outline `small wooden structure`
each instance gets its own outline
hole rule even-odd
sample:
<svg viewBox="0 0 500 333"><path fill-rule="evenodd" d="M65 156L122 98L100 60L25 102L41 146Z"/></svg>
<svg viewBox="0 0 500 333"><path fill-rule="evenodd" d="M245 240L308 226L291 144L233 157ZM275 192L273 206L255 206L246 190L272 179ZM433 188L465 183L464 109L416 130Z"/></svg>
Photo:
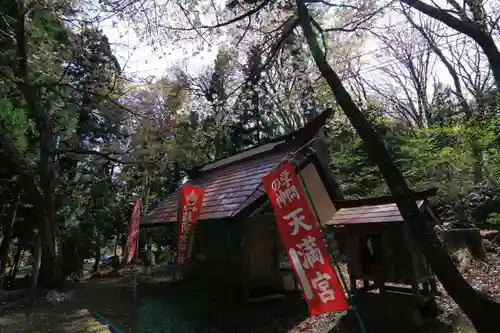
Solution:
<svg viewBox="0 0 500 333"><path fill-rule="evenodd" d="M184 279L196 277L218 283L230 284L240 288L247 296L284 290L284 280L289 281L293 274L290 265L286 265L287 258L276 228L276 221L261 179L270 171L290 156L301 173L309 189L322 223L327 221L336 213L332 201L341 198L328 167L328 157L318 133L332 110L327 110L297 131L223 159L210 163L190 172L188 184L203 187L205 192L200 219L197 224L191 255L184 271ZM141 220L141 228L165 226L177 222L177 193L173 193Z"/></svg>
<svg viewBox="0 0 500 333"><path fill-rule="evenodd" d="M338 211L326 225L335 228L335 233L342 233L346 240L346 253L352 293L377 289L381 292L389 291L413 294L419 299L426 299L436 294L435 278L423 255L417 248L408 232L398 208L391 196L366 199L334 202ZM426 215L428 223L435 225L440 223L427 201L428 196L435 194L435 189L416 193L418 207ZM358 280L363 281L363 287L358 289Z"/></svg>

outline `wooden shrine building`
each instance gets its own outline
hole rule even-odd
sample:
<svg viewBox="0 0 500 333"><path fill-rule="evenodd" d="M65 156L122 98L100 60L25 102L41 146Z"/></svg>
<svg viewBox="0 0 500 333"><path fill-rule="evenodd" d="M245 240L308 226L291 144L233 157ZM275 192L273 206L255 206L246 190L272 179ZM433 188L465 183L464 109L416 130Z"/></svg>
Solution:
<svg viewBox="0 0 500 333"><path fill-rule="evenodd" d="M342 235L346 242L345 247L352 293L377 289L381 292L392 291L400 293L413 294L416 298L424 300L436 294L436 282L433 274L423 255L415 245L413 240L405 227L403 218L391 195L357 200L339 201L333 202L338 210L330 221L326 222L326 226L334 228L334 233ZM428 202L427 198L436 195L436 188L414 193L417 200L416 204L426 217L426 221L433 226L440 224L440 220L433 211ZM358 288L358 281L363 281L363 288Z"/></svg>
<svg viewBox="0 0 500 333"><path fill-rule="evenodd" d="M319 134L322 127L333 110L328 109L297 131L260 145L208 164L190 172L187 184L204 188L205 192L200 219L197 225L190 258L184 271L184 278L197 277L235 285L248 295L255 291L278 291L284 288L284 276L292 274L290 266L283 268L287 258L276 228L276 221L261 179L284 160L290 158L302 175L318 213L321 224L329 221L336 211L332 201L341 199L341 195L332 177L328 164L328 157L323 140ZM162 202L141 220L141 228L164 226L177 221L177 193L173 193Z"/></svg>

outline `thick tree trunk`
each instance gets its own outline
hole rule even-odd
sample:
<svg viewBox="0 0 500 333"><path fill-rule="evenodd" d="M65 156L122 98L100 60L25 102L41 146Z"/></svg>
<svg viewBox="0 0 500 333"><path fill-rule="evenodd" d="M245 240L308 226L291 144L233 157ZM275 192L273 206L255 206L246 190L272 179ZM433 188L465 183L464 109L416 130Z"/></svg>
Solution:
<svg viewBox="0 0 500 333"><path fill-rule="evenodd" d="M28 34L26 26L26 16L28 12L23 1L7 1L5 10L13 20L12 24L15 35L15 42L10 45L16 52L15 62L12 67L17 80L17 87L25 99L30 118L35 121L39 137L40 160L38 164L39 186L42 193L38 193L38 188L33 186L26 188L36 195L37 203L37 217L40 223L41 244L43 253L41 262L40 277L40 282L47 286L56 286L62 283L62 255L59 232L56 221L54 199L56 172L54 157L53 153L56 145L55 134L55 126L41 99L41 88L32 84L29 74L29 63Z"/></svg>
<svg viewBox="0 0 500 333"><path fill-rule="evenodd" d="M39 221L41 222L40 234L41 246L42 250L41 263L39 278L39 282L44 286L50 288L57 287L63 283L63 257L61 240L60 236L60 232L56 225L55 216L53 208L53 193L49 194L45 187L43 188L44 200L38 210ZM46 183L44 182L48 188L54 188ZM42 180L41 184L45 184Z"/></svg>
<svg viewBox="0 0 500 333"><path fill-rule="evenodd" d="M61 242L58 230L48 228L44 226L41 230L40 234L41 238L41 245L42 251L40 272L39 277L40 275L39 281L43 286L51 288L60 286L63 281L62 263L63 264L62 258ZM46 226L49 222L45 222Z"/></svg>
<svg viewBox="0 0 500 333"><path fill-rule="evenodd" d="M418 208L413 193L409 188L401 172L390 156L388 151L372 126L354 102L344 87L340 79L327 62L323 52L317 42L317 37L311 23L307 7L301 0L297 0L298 11L301 25L308 44L316 64L318 68L330 87L337 101L363 141L369 158L376 162L385 179L399 209L414 239L439 279L448 293L470 318L479 333L496 333L500 324L500 305L476 292L461 275L438 238L433 228L428 225L424 216Z"/></svg>
<svg viewBox="0 0 500 333"><path fill-rule="evenodd" d="M60 234L55 213L55 184L57 168L54 159L53 152L56 147L56 141L53 134L54 130L50 119L37 122L37 128L40 135L40 159L38 167L40 178L40 186L42 191L43 201L38 208L39 219L43 222L40 232L42 248L42 260L40 274L40 282L49 287L55 287L59 285L63 282L63 254ZM38 104L34 102L33 108L36 109Z"/></svg>

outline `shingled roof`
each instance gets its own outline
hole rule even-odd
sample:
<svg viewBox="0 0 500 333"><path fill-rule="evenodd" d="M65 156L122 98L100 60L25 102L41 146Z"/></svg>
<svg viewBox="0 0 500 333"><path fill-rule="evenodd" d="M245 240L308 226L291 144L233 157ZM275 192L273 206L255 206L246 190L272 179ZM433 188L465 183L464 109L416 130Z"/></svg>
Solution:
<svg viewBox="0 0 500 333"><path fill-rule="evenodd" d="M403 222L404 220L396 204L394 203L390 203L388 204L375 205L356 207L342 208L337 211L331 220L324 224L330 226L339 225L362 224L373 223L399 222ZM417 206L421 209L423 208L424 200L417 200Z"/></svg>
<svg viewBox="0 0 500 333"><path fill-rule="evenodd" d="M403 222L404 220L392 196L382 196L355 200L333 201L338 210L332 218L324 224L328 226L335 226L361 224L383 223L396 222ZM426 203L428 198L437 195L437 188L432 188L413 193L418 207L421 211L427 210L437 222L439 220Z"/></svg>
<svg viewBox="0 0 500 333"><path fill-rule="evenodd" d="M262 199L266 195L261 180L268 172L275 168L292 153L297 164L301 167L314 152L310 148L309 144L332 111L328 109L305 126L297 131L281 137L262 145L257 146L226 158L215 161L190 172L191 178L186 184L205 188L205 195L201 211L200 220L207 220L234 217L240 214L244 215L251 212L260 206ZM177 193L173 193L162 202L141 220L141 226L146 227L156 226L177 221Z"/></svg>

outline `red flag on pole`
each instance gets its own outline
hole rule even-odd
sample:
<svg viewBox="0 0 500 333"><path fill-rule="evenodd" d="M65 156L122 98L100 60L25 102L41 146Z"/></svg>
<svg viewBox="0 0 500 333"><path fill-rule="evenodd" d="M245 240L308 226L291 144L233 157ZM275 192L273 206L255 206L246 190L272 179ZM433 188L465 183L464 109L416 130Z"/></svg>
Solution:
<svg viewBox="0 0 500 333"><path fill-rule="evenodd" d="M179 267L183 267L189 256L189 246L190 240L194 234L195 225L200 216L200 211L204 197L204 189L187 185L182 185L180 190L179 205L178 207L179 211L179 219L177 237L177 257L176 262Z"/></svg>
<svg viewBox="0 0 500 333"><path fill-rule="evenodd" d="M263 177L263 183L275 213L278 230L301 287L312 316L327 312L346 311L348 307L347 298L332 265L330 256L320 230L316 224L316 220L293 167L290 162L286 162Z"/></svg>
<svg viewBox="0 0 500 333"><path fill-rule="evenodd" d="M139 229L140 215L140 199L137 199L132 213L129 225L129 230L127 242L127 252L125 253L124 262L125 265L129 264L132 260L137 250L138 244Z"/></svg>

